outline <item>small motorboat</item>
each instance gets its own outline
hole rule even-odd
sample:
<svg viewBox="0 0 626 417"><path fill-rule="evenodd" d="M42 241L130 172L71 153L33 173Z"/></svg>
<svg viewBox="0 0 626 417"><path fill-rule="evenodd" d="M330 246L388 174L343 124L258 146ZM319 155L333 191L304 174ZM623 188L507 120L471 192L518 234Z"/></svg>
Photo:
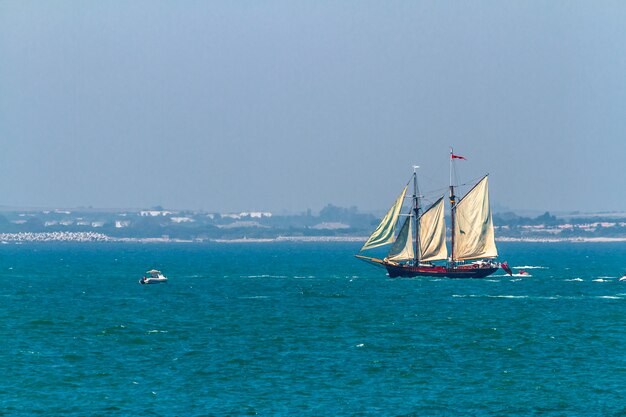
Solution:
<svg viewBox="0 0 626 417"><path fill-rule="evenodd" d="M530 274L526 271L522 269L518 271L518 274L521 275L528 275Z"/></svg>
<svg viewBox="0 0 626 417"><path fill-rule="evenodd" d="M140 284L151 284L166 283L168 279L159 271L154 269L146 272L148 275L148 277L144 276L139 281Z"/></svg>

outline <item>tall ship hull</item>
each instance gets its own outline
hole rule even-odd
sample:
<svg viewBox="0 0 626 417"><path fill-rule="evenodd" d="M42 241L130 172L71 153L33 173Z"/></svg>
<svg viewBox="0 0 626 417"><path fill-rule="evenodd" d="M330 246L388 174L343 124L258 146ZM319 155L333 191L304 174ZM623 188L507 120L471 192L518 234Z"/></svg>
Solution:
<svg viewBox="0 0 626 417"><path fill-rule="evenodd" d="M487 174L479 181L458 201L455 195L455 186L450 183L450 253L447 248L447 232L444 213L445 197L441 195L427 210L422 210L416 169L414 165L413 180L413 197L406 196L411 180L406 185L401 193L356 257L377 266L385 268L390 277L436 277L459 278L484 278L503 268L507 273L512 274L505 261L501 264L495 261L498 255L496 246L489 199ZM392 245L384 260L364 255L364 251L385 245ZM466 159L455 154L450 150L450 176L451 180L454 159ZM405 199L412 199L407 214L402 214ZM399 223L403 224L396 234L396 228ZM402 216L404 221L399 221Z"/></svg>
<svg viewBox="0 0 626 417"><path fill-rule="evenodd" d="M420 265L398 264L387 261L374 258L369 258L361 257L357 255L357 257L362 258L367 261L385 268L391 278L435 277L458 278L484 278L494 273L501 268L507 271L509 265L494 263L475 263L460 265L455 267L451 267L438 265Z"/></svg>
<svg viewBox="0 0 626 417"><path fill-rule="evenodd" d="M402 277L436 277L459 278L484 278L496 272L500 266L480 267L469 265L465 265L451 268L443 266L403 266L385 265L389 275L391 278Z"/></svg>

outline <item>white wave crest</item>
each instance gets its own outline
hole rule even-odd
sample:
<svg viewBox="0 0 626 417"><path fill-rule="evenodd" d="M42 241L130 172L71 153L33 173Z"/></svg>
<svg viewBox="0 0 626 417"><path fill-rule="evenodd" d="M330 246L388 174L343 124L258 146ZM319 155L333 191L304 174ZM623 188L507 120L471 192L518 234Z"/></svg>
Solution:
<svg viewBox="0 0 626 417"><path fill-rule="evenodd" d="M549 269L549 267L539 266L533 266L526 265L522 266L515 266L511 268L520 269Z"/></svg>
<svg viewBox="0 0 626 417"><path fill-rule="evenodd" d="M265 274L261 275L252 275L242 276L242 278L287 278L287 276L281 275L274 275Z"/></svg>
<svg viewBox="0 0 626 417"><path fill-rule="evenodd" d="M517 299L522 299L529 298L528 296L524 295L489 295L486 297L491 298L498 298Z"/></svg>
<svg viewBox="0 0 626 417"><path fill-rule="evenodd" d="M496 298L517 299L525 299L530 297L526 295L491 295L481 294L483 295L475 294L468 294L464 295L458 294L453 294L452 297L457 298Z"/></svg>

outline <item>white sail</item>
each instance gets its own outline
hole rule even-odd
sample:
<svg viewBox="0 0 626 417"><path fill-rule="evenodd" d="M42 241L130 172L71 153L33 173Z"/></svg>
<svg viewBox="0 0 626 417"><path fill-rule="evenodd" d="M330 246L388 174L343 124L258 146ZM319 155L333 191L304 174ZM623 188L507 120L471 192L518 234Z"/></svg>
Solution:
<svg viewBox="0 0 626 417"><path fill-rule="evenodd" d="M391 248L387 258L388 260L397 261L395 262L402 261L413 260L415 256L413 245L413 238L412 240L413 232L412 222L413 217L408 215L400 231L396 240Z"/></svg>
<svg viewBox="0 0 626 417"><path fill-rule="evenodd" d="M448 256L446 244L446 229L444 211L444 198L443 196L421 215L419 222L420 226L419 232L421 260L425 262L439 260L445 260Z"/></svg>
<svg viewBox="0 0 626 417"><path fill-rule="evenodd" d="M495 245L494 232L491 212L489 203L488 184L488 177L486 176L457 203L455 211L454 244L454 256L455 260L467 260L481 258L490 258L497 257L497 250Z"/></svg>
<svg viewBox="0 0 626 417"><path fill-rule="evenodd" d="M396 200L394 204L383 218L375 231L374 231L361 249L361 251L384 245L392 242L394 237L394 233L397 221L404 199L409 184L406 185L400 195Z"/></svg>

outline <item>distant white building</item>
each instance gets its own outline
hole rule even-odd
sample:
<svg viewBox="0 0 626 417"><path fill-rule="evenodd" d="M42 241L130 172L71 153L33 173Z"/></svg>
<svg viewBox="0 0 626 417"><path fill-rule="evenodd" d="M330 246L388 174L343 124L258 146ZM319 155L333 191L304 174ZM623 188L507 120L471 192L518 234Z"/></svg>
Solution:
<svg viewBox="0 0 626 417"><path fill-rule="evenodd" d="M272 217L272 213L268 212L250 212L249 215L251 218L255 218Z"/></svg>
<svg viewBox="0 0 626 417"><path fill-rule="evenodd" d="M196 221L192 218L188 217L171 217L171 221L174 223L188 223Z"/></svg>
<svg viewBox="0 0 626 417"><path fill-rule="evenodd" d="M223 217L235 219L239 219L248 217L251 218L255 218L272 217L272 213L270 212L241 212L239 213L232 213L222 214L221 216Z"/></svg>
<svg viewBox="0 0 626 417"><path fill-rule="evenodd" d="M124 228L130 226L130 221L126 220L122 221L120 220L116 220L115 225L116 228Z"/></svg>
<svg viewBox="0 0 626 417"><path fill-rule="evenodd" d="M140 210L139 215L143 217L153 217L164 216L168 216L173 214L173 212L162 210L144 210L146 211L141 211Z"/></svg>

